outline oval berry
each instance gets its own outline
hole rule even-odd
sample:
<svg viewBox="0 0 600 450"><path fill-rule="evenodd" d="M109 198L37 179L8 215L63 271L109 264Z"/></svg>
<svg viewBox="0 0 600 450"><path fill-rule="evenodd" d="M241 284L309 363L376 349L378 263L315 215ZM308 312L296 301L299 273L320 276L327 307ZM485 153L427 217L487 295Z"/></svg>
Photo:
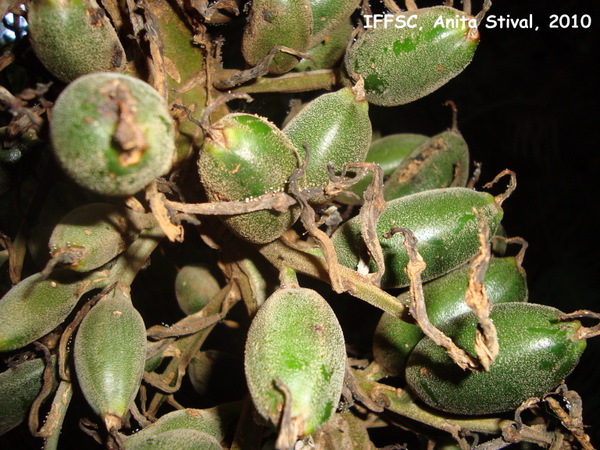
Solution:
<svg viewBox="0 0 600 450"><path fill-rule="evenodd" d="M190 315L199 311L206 306L213 296L219 292L220 288L219 283L211 272L208 266L198 264L196 265L188 265L181 268L177 274L175 281L175 292L178 305L185 314Z"/></svg>
<svg viewBox="0 0 600 450"><path fill-rule="evenodd" d="M105 422L110 430L113 426L120 428L122 421L137 393L142 379L146 356L146 332L143 319L133 306L129 295L117 288L102 299L90 310L81 323L76 336L74 346L74 356L75 368L80 387L86 399L92 408Z"/></svg>
<svg viewBox="0 0 600 450"><path fill-rule="evenodd" d="M205 450L221 450L223 448L217 440L209 434L204 432L193 429L179 428L149 436L145 435L141 438L124 440L124 449L129 450L144 450L148 449L165 450L196 450L200 449Z"/></svg>
<svg viewBox="0 0 600 450"><path fill-rule="evenodd" d="M335 315L328 303L315 291L303 288L290 288L277 291L261 306L252 322L248 334L245 353L245 373L251 397L259 413L273 424L279 425L284 405L291 408L291 419L297 426L298 437L313 433L333 415L339 401L344 377L346 356L344 340L341 328ZM291 392L291 398L285 397L281 389L276 386L277 379Z"/></svg>
<svg viewBox="0 0 600 450"><path fill-rule="evenodd" d="M130 76L107 73L97 73L80 77L64 90L55 103L50 124L50 132L54 153L60 165L73 180L83 187L100 194L111 196L125 196L135 194L156 178L165 174L170 170L174 154L174 130L170 114L165 101L156 90L146 83Z"/></svg>
<svg viewBox="0 0 600 450"><path fill-rule="evenodd" d="M330 180L327 171L327 164L332 163L338 173L346 163L363 162L366 156L371 142L372 133L371 124L368 113L368 103L350 88L344 88L336 92L321 95L306 105L283 129L284 133L296 147L300 155L304 159L305 151L303 145L307 144L309 151L309 159L305 175L305 182L307 186L313 187L326 186Z"/></svg>
<svg viewBox="0 0 600 450"><path fill-rule="evenodd" d="M265 118L245 113L228 114L212 126L212 132L205 140L198 162L200 179L210 201L236 201L245 200L271 192L283 191L286 187L287 181L297 167L298 163L293 145L279 129ZM267 243L277 238L294 224L299 214L297 207L285 212L269 211L261 211L224 217L223 221L234 233L253 243Z"/></svg>
<svg viewBox="0 0 600 450"><path fill-rule="evenodd" d="M387 202L386 210L382 213L376 228L382 247L386 270L381 283L384 288L408 287L409 279L404 270L408 262L408 257L401 234L397 234L388 239L382 237L394 227L404 227L410 229L418 239L417 248L427 265L421 276L423 281L427 281L447 273L463 264L476 254L479 248L478 233L478 220L472 209L481 211L492 233L496 230L504 213L491 194L471 190L466 188L448 188L431 190L414 194ZM342 225L332 236L340 264L356 269L359 263L359 252L362 246L360 217L356 217ZM372 262L370 268L375 269Z"/></svg>
<svg viewBox="0 0 600 450"><path fill-rule="evenodd" d="M427 136L418 134L405 133L389 135L373 141L370 146L365 161L377 163L381 168L385 176L391 175L398 166L418 147L423 143L429 140ZM368 173L365 177L350 188L350 191L358 195L360 199L370 183L372 179L372 174ZM356 198L352 199L347 195L340 196L342 201L352 203L356 203Z"/></svg>
<svg viewBox="0 0 600 450"><path fill-rule="evenodd" d="M107 203L91 203L74 209L63 217L53 230L48 245L53 258L60 258L69 269L81 272L93 270L105 264L124 251L141 231L145 222L149 223L151 219L149 215L145 215L119 206Z"/></svg>
<svg viewBox="0 0 600 450"><path fill-rule="evenodd" d="M62 81L68 83L82 75L97 72L121 72L125 66L125 52L112 25L95 0L36 0L28 3L28 20L29 40L36 55L48 70Z"/></svg>
<svg viewBox="0 0 600 450"><path fill-rule="evenodd" d="M238 418L242 407L241 402L234 402L232 403L224 403L212 408L206 409L183 409L170 412L163 415L156 421L134 434L128 437L125 443L125 448L145 442L148 438L171 430L190 429L203 432L210 435L218 441L222 441L225 439L228 429Z"/></svg>
<svg viewBox="0 0 600 450"><path fill-rule="evenodd" d="M43 384L43 374L45 366L45 360L38 358L29 360L10 368L4 372L0 373L0 436L22 423L27 417L32 404L41 391ZM57 358L53 355L52 360L53 371L55 371ZM54 382L52 390L58 385Z"/></svg>
<svg viewBox="0 0 600 450"><path fill-rule="evenodd" d="M396 27L396 16L392 26L378 26L370 29L354 43L348 52L346 63L346 71L351 75L360 75L364 78L367 100L371 103L382 106L396 106L414 101L434 91L462 72L472 59L479 40L479 35L475 18L453 8L444 6L435 6L405 13L406 26Z"/></svg>
<svg viewBox="0 0 600 450"><path fill-rule="evenodd" d="M352 34L354 27L350 20L341 24L330 32L324 39L316 43L305 52L315 60L303 58L294 68L293 71L302 71L324 69L332 68L337 66L345 52L349 40Z"/></svg>
<svg viewBox="0 0 600 450"><path fill-rule="evenodd" d="M55 271L50 278L46 278L40 273L33 274L12 287L0 300L0 352L18 349L44 336L62 323L71 312L83 294L95 287L93 284L94 274L85 277L69 271Z"/></svg>
<svg viewBox="0 0 600 450"><path fill-rule="evenodd" d="M283 45L302 52L308 49L312 26L312 17L309 0L254 0L251 4L248 20L242 40L242 53L247 63L253 66L262 61L275 46ZM273 74L281 74L289 71L298 63L299 59L289 54L279 53L273 59L269 67L269 72Z"/></svg>
<svg viewBox="0 0 600 450"><path fill-rule="evenodd" d="M539 397L557 387L575 367L586 346L586 341L573 337L581 325L578 321L561 322L557 319L562 312L549 306L529 303L505 303L494 306L490 316L497 328L500 351L496 359L487 372L472 372L464 371L452 362L446 351L427 338L420 341L411 354L407 363L406 376L408 387L426 404L436 409L453 414L476 415L500 413L514 409L530 397ZM475 356L474 343L477 320L472 314L465 314L447 323L440 329L460 347Z"/></svg>
<svg viewBox="0 0 600 450"><path fill-rule="evenodd" d="M389 376L397 376L403 373L406 360L413 349L424 336L419 326L412 322L408 318L402 319L384 312L377 326L374 337L373 348L374 358ZM465 294L467 290L471 265L465 265L423 285L423 291L428 317L433 326L438 327L456 317L471 311L465 302ZM493 304L511 302L527 302L528 294L525 272L513 256L505 258L494 258L490 260L484 279L484 284L489 301ZM406 292L398 296L400 302L407 304L411 302L410 293Z"/></svg>
<svg viewBox="0 0 600 450"><path fill-rule="evenodd" d="M334 34L344 23L348 22L351 15L359 6L360 0L310 0L312 14L313 16L313 26L312 35L310 41L310 47L312 47ZM344 46L347 45L347 39Z"/></svg>

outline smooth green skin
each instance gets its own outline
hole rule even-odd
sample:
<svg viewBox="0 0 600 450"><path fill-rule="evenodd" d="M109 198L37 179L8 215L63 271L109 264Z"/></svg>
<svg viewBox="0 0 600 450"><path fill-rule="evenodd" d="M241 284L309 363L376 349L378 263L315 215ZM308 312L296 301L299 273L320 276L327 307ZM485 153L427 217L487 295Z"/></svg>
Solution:
<svg viewBox="0 0 600 450"><path fill-rule="evenodd" d="M68 83L85 74L96 72L118 72L123 70L126 62L124 50L114 29L109 20L101 14L96 0L34 0L28 3L28 12L29 40L36 55L48 70L63 82Z"/></svg>
<svg viewBox="0 0 600 450"><path fill-rule="evenodd" d="M353 25L350 20L340 24L334 29L323 39L316 43L306 51L315 60L303 59L294 67L293 71L304 71L333 68L337 66L345 52L348 41L354 29Z"/></svg>
<svg viewBox="0 0 600 450"><path fill-rule="evenodd" d="M124 448L128 450L145 450L149 449L164 450L222 450L222 447L218 441L208 433L192 429L179 428L171 430L158 434L146 437L146 439L127 439L124 444Z"/></svg>
<svg viewBox="0 0 600 450"><path fill-rule="evenodd" d="M293 145L279 129L265 118L245 113L228 114L213 126L215 138L207 137L198 160L199 176L210 201L238 201L262 195L266 193L283 191L286 187L287 181L298 165ZM227 217L222 220L232 231L244 239L254 243L265 243L273 241L294 224L300 212L296 207L283 213L272 211L260 211Z"/></svg>
<svg viewBox="0 0 600 450"><path fill-rule="evenodd" d="M167 104L157 91L145 82L126 75L107 73L96 73L81 77L65 88L54 105L50 129L51 138L55 155L61 167L79 185L99 194L109 196L125 196L132 195L143 189L154 179L165 174L170 170L175 151L174 140L174 129ZM138 163L123 166L118 159L121 149L113 140L118 120L118 110L115 106L115 101L109 98L105 90L117 84L129 90L136 104L135 122L141 129L148 145Z"/></svg>
<svg viewBox="0 0 600 450"><path fill-rule="evenodd" d="M127 438L125 442L125 448L134 448L144 442L149 438L172 430L191 429L209 434L218 441L223 441L229 428L238 418L242 408L242 402L235 402L231 403L223 403L213 408L205 409L186 409L173 411L163 415L155 422L143 429Z"/></svg>
<svg viewBox="0 0 600 450"><path fill-rule="evenodd" d="M467 144L461 134L455 131L446 131L433 137L419 146L391 173L390 178L384 183L384 197L386 201L426 190L454 186L465 187L469 178L469 152Z"/></svg>
<svg viewBox="0 0 600 450"><path fill-rule="evenodd" d="M253 66L261 62L275 46L283 45L302 52L308 49L313 25L311 9L309 0L254 0L251 5L250 13L242 40L242 51L244 58L249 65ZM289 54L279 53L274 58L269 67L269 74L280 74L288 72L298 63L299 59Z"/></svg>
<svg viewBox="0 0 600 450"><path fill-rule="evenodd" d="M333 35L339 28L342 24L348 22L351 15L359 6L361 0L310 0L310 4L313 17L313 29L310 41L310 47L315 46L329 35ZM344 47L347 45L347 39Z"/></svg>
<svg viewBox="0 0 600 450"><path fill-rule="evenodd" d="M138 217L143 215L116 205L98 202L81 206L73 210L64 216L53 230L48 244L50 251L53 256L73 249L79 257L77 261L66 266L73 271L84 272L93 270L105 264L124 251L141 230L141 226L135 223Z"/></svg>
<svg viewBox="0 0 600 450"><path fill-rule="evenodd" d="M41 274L37 273L26 278L10 289L0 301L0 352L18 349L25 346L47 334L63 322L73 309L81 296L91 287L90 279L68 271L55 271L50 278L43 280Z"/></svg>
<svg viewBox="0 0 600 450"><path fill-rule="evenodd" d="M394 227L404 227L410 229L418 239L417 248L427 265L421 276L424 282L442 275L462 265L477 253L479 247L478 234L478 221L472 208L480 209L493 235L503 215L503 211L495 202L492 195L482 192L478 192L465 188L446 188L421 192L387 202L387 206L380 218L376 229L383 251L386 270L381 283L382 288L396 288L408 286L410 281L404 270L408 262L408 255L405 249L403 236L399 233L388 239L382 237ZM357 251L363 247L361 236L359 216L345 223L333 234L332 238L340 263L355 270L359 261ZM375 264L370 261L371 270L375 270Z"/></svg>
<svg viewBox="0 0 600 450"><path fill-rule="evenodd" d="M117 289L96 304L83 319L76 336L74 346L74 360L77 377L81 390L92 409L104 420L108 414L122 419L127 412L137 393L141 382L145 364L146 352L146 332L144 322L141 316L133 306L129 295Z"/></svg>
<svg viewBox="0 0 600 450"><path fill-rule="evenodd" d="M425 142L429 140L428 136L418 134L405 133L390 135L376 140L372 142L365 160L367 162L376 162L382 169L384 176L389 176L403 161L407 157L418 147ZM369 173L360 181L351 187L350 190L359 196L361 201L364 192L372 180L372 175ZM356 203L358 199L345 195L338 199L350 203Z"/></svg>
<svg viewBox="0 0 600 450"><path fill-rule="evenodd" d="M416 16L413 22L417 28L395 28L395 22L388 27L380 26L370 29L349 49L346 67L348 74L360 75L364 78L367 98L370 103L382 106L397 106L417 100L434 91L459 74L472 60L479 38L476 28L470 30L466 24L448 28L440 25L434 26L438 19L444 20L467 16L464 12L445 6L435 6L405 13L405 17Z"/></svg>
<svg viewBox="0 0 600 450"><path fill-rule="evenodd" d="M25 362L0 374L0 437L4 434L20 424L27 418L31 405L40 392L43 384L42 377L45 365L44 359L39 358L31 360ZM56 356L52 356L53 369L56 367ZM54 383L53 390L58 385Z"/></svg>
<svg viewBox="0 0 600 450"><path fill-rule="evenodd" d="M408 316L402 319L384 312L375 331L373 346L373 353L375 361L391 376L399 376L403 374L406 361L411 351L424 336L419 326L414 323ZM470 311L465 301L465 294L468 286L470 265L466 265L423 285L423 291L428 317L432 324L437 327L454 318ZM525 271L517 263L514 257L491 258L484 280L484 284L489 301L493 304L511 302L526 302L528 297ZM398 296L399 301L405 304L411 303L410 293L406 292Z"/></svg>
<svg viewBox="0 0 600 450"><path fill-rule="evenodd" d="M261 306L251 324L248 334L245 351L245 373L251 397L259 413L275 425L279 424L284 403L289 401L274 384L274 379L278 378L291 390L291 417L303 421L304 429L299 431L305 435L313 433L333 415L340 399L345 369L346 354L343 333L334 312L325 300L315 291L304 288L289 288L277 291Z"/></svg>
<svg viewBox="0 0 600 450"><path fill-rule="evenodd" d="M305 175L306 186L313 187L322 187L327 185L329 181L326 165L331 162L338 173L348 163L363 162L368 152L372 134L371 124L368 113L368 103L363 100L358 100L351 88L344 88L335 92L321 95L306 105L283 129L284 133L296 147L301 157L305 156L304 143L308 144L309 152L309 160Z"/></svg>
<svg viewBox="0 0 600 450"><path fill-rule="evenodd" d="M514 409L530 397L539 397L559 385L575 367L586 346L586 340L578 340L573 337L575 332L581 325L578 321L564 322L557 321L560 311L549 306L529 303L506 303L494 306L490 316L497 328L500 353L488 372L476 372L464 371L452 362L446 352L427 337L420 341L411 354L407 363L406 378L408 387L426 404L444 412L467 415L479 415L500 413ZM474 340L477 321L473 314L465 314L447 323L441 329L459 346L475 356Z"/></svg>
<svg viewBox="0 0 600 450"><path fill-rule="evenodd" d="M219 283L212 274L207 266L198 264L184 266L177 274L175 281L175 292L177 301L180 308L186 315L190 315L199 311L219 292L220 288Z"/></svg>

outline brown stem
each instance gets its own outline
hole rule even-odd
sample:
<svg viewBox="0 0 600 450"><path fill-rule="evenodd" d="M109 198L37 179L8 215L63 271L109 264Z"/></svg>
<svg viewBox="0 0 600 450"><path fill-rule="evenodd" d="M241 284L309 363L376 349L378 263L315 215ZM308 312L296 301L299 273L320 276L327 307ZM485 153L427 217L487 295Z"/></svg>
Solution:
<svg viewBox="0 0 600 450"><path fill-rule="evenodd" d="M326 262L324 258L313 253L308 253L280 240L276 240L259 248L260 253L274 266L279 269L286 266L298 272L326 282L329 280ZM401 317L405 309L404 305L395 297L377 287L366 277L359 274L355 271L344 266L339 266L340 274L344 281L352 285L351 295L363 300L372 305L396 317Z"/></svg>
<svg viewBox="0 0 600 450"><path fill-rule="evenodd" d="M232 92L253 94L256 93L293 93L308 92L316 90L332 90L341 84L340 75L339 70L327 69L318 70L305 72L291 73L275 77L259 77L251 83L231 89ZM235 71L224 69L220 70L223 75L228 75Z"/></svg>
<svg viewBox="0 0 600 450"><path fill-rule="evenodd" d="M411 304L409 308L411 314L423 332L439 346L443 347L455 363L463 369L477 370L479 367L478 361L458 346L447 336L437 328L433 326L428 318L425 303L422 284L421 275L426 266L424 261L417 249L417 241L413 232L407 228L395 227L383 236L390 239L394 234L399 233L404 234L404 245L409 257L409 261L405 269L410 281L410 286Z"/></svg>
<svg viewBox="0 0 600 450"><path fill-rule="evenodd" d="M505 169L496 176L492 181L487 183L483 187L487 189L490 188L499 181L499 179L506 175L510 176L510 181L506 191L504 193L500 194L495 197L495 201L498 206L501 206L504 201L513 193L517 186L516 174L513 170Z"/></svg>

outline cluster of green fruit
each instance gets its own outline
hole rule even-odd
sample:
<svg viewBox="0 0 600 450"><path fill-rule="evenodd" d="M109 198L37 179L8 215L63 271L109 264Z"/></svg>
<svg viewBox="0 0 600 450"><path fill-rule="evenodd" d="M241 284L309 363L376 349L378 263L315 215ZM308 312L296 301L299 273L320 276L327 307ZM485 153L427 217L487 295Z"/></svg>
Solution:
<svg viewBox="0 0 600 450"><path fill-rule="evenodd" d="M494 240L496 256L490 256L492 237L501 227L503 194L496 196L471 188L468 146L456 127L432 137L403 133L373 140L368 105L398 106L422 98L460 73L472 60L479 36L475 27L442 27L439 20L470 16L447 5L413 10L417 28L375 28L362 33L349 45L358 14L358 0L254 1L248 4L246 24L238 50L249 66L265 68L258 80L245 79L238 92L313 90L334 75L336 90L309 101L280 128L265 117L226 109L207 80L228 78L191 39L240 13L235 1L202 9L173 8L168 2L143 3L139 10L106 1L106 12L93 0L31 0L27 5L31 48L52 75L67 84L47 114L53 156L70 179L94 199L65 214L48 237L49 261L8 290L0 301L0 351L16 356L40 339L52 351L0 373L0 434L24 421L43 384L45 393L56 392L52 411L64 420L74 385L106 426L105 443L126 448L260 448L264 440L277 448L293 448L299 438L323 448L373 448L363 416L390 410L432 427L502 435L502 427L484 416L504 413L554 390L575 367L585 347L586 329L554 308L530 303L520 257L503 256L502 239ZM132 301L136 295L134 280L164 236L177 239L181 216L199 229L206 243L222 252L220 259L180 268L175 283L176 298L186 317L171 327L147 327ZM228 311L240 300L250 321L245 338L244 370L249 396L245 402L225 403L205 410L189 409L164 414L159 408L178 390L186 371L198 393L205 390L212 363L201 347L218 322L229 321ZM376 327L371 365L350 364L338 315L326 300L332 290L299 286L297 273L313 277L386 311ZM475 362L479 356L477 334L483 320L465 302L476 277L476 258L485 258L482 294L499 346L488 367L461 368L416 316L416 308L426 305L428 321ZM149 40L132 51L119 36L130 29L146 31ZM139 412L135 400L142 385L155 396ZM176 54L195 56L201 70L191 73ZM60 424L43 435L48 449L57 445ZM378 403L377 390L393 389L384 406ZM181 119L180 111L202 113L201 121ZM174 169L177 176L157 187L156 180ZM145 71L136 66L135 50L144 54ZM381 382L400 378L400 391ZM136 433L126 432L133 421L145 427ZM182 201L199 195L206 203L187 204ZM226 286L213 275L217 265L222 271ZM57 37L56 29L65 30L77 38ZM357 405L339 408L341 396ZM153 53L158 35L166 47ZM253 421L253 408L264 418L262 424ZM421 264L417 277L409 268ZM7 401L18 392L18 403ZM269 278L279 270L279 282ZM183 177L190 167L195 176ZM190 180L203 188L197 193Z"/></svg>

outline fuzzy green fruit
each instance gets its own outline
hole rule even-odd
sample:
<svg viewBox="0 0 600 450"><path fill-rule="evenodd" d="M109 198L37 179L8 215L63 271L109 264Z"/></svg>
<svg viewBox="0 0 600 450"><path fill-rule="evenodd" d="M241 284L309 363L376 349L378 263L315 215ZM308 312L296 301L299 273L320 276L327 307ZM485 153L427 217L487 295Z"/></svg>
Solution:
<svg viewBox="0 0 600 450"><path fill-rule="evenodd" d="M44 336L62 323L71 312L83 294L95 287L93 281L94 275L85 276L69 271L55 271L52 276L46 279L39 273L29 276L10 289L0 300L0 352L18 349L23 347Z"/></svg>
<svg viewBox="0 0 600 450"><path fill-rule="evenodd" d="M376 230L382 246L386 270L381 283L385 289L409 286L409 279L404 270L408 262L408 257L401 234L397 234L388 239L382 237L394 227L405 227L412 231L417 239L417 248L427 265L421 276L424 282L442 275L462 265L477 253L479 247L478 232L478 220L472 209L481 211L492 235L497 228L503 215L503 211L490 194L465 188L446 188L431 190L414 194L387 202L387 208L380 217ZM361 227L358 216L342 225L332 236L340 263L353 269L357 269L359 262L359 252L363 245L361 238ZM371 261L371 270L376 269Z"/></svg>
<svg viewBox="0 0 600 450"><path fill-rule="evenodd" d="M228 114L212 126L212 134L206 137L198 162L199 176L210 201L238 201L248 199L271 192L283 191L286 187L287 181L297 167L298 163L292 144L279 129L265 118L245 113ZM266 243L275 240L295 223L299 214L298 208L292 208L285 212L269 211L260 211L224 217L223 221L233 232L244 239L254 243Z"/></svg>
<svg viewBox="0 0 600 450"><path fill-rule="evenodd" d="M108 73L95 73L78 78L61 93L54 106L50 123L50 134L55 155L61 167L73 180L83 187L100 194L110 196L126 196L135 194L156 178L165 174L170 170L174 155L174 130L169 110L165 101L149 84L130 76Z"/></svg>
<svg viewBox="0 0 600 450"><path fill-rule="evenodd" d="M304 71L333 68L339 63L346 50L347 44L352 34L354 27L350 20L339 25L320 41L316 43L305 52L315 60L303 59L294 67L293 71Z"/></svg>
<svg viewBox="0 0 600 450"><path fill-rule="evenodd" d="M391 26L379 26L368 30L349 50L346 61L346 70L351 76L360 75L364 78L367 100L371 103L382 106L393 106L405 104L416 100L434 91L462 72L472 59L479 40L476 19L459 10L444 5L415 10L404 14L405 26L399 27L395 19Z"/></svg>
<svg viewBox="0 0 600 450"><path fill-rule="evenodd" d="M28 12L29 40L36 55L48 70L62 81L68 83L85 74L96 72L119 72L125 68L125 52L112 25L95 0L31 0L27 6Z"/></svg>
<svg viewBox="0 0 600 450"><path fill-rule="evenodd" d="M333 415L340 398L344 376L346 355L343 334L334 312L325 300L315 291L303 288L289 288L277 291L262 305L252 322L247 338L245 354L245 372L250 394L259 413L275 425L279 425L284 405L291 401L291 419L296 426L297 436L312 434ZM276 384L277 378L291 391L291 398L286 398Z"/></svg>
<svg viewBox="0 0 600 450"><path fill-rule="evenodd" d="M175 292L178 305L185 314L190 315L199 311L220 291L220 286L218 282L211 272L209 267L200 264L188 265L181 268L177 274L175 281Z"/></svg>
<svg viewBox="0 0 600 450"><path fill-rule="evenodd" d="M126 208L111 204L98 202L81 206L71 211L62 218L52 232L48 245L53 258L59 257L64 258L65 264L69 269L81 272L91 271L105 264L124 251L141 231L145 222L149 224L151 216L135 212Z"/></svg>
<svg viewBox="0 0 600 450"><path fill-rule="evenodd" d="M208 434L218 441L223 441L227 434L228 430L235 422L238 418L242 407L241 402L235 402L233 403L224 403L212 408L206 409L193 409L189 408L170 412L163 415L155 422L136 433L128 437L125 443L125 449L134 448L154 436L171 430L190 429L203 432Z"/></svg>
<svg viewBox="0 0 600 450"><path fill-rule="evenodd" d="M109 428L113 426L120 427L122 421L137 393L143 376L146 354L146 332L144 322L141 316L133 306L129 295L117 288L97 303L84 318L77 332L74 345L74 359L76 372L80 387L86 399L92 408L105 422Z"/></svg>
<svg viewBox="0 0 600 450"><path fill-rule="evenodd" d="M124 449L129 450L145 450L149 449L162 450L222 450L222 447L216 439L207 433L193 429L180 428L167 431L149 436L144 434L144 438L131 439L127 439L124 444Z"/></svg>
<svg viewBox="0 0 600 450"><path fill-rule="evenodd" d="M306 105L283 129L284 133L296 147L302 159L306 153L302 144L307 144L309 149L309 159L305 175L306 186L313 187L322 187L327 185L329 181L327 170L327 164L331 162L339 173L346 163L361 162L365 160L371 141L372 133L371 124L368 113L368 104L363 98L361 93L349 88L344 88L336 92L321 95Z"/></svg>
<svg viewBox="0 0 600 450"><path fill-rule="evenodd" d="M29 360L10 368L4 372L0 373L0 436L1 436L24 421L27 417L32 404L35 399L39 394L43 385L43 373L45 366L45 360L38 358ZM57 359L54 355L52 361L53 372L55 372ZM51 390L56 389L56 373L54 373L54 382Z"/></svg>
<svg viewBox="0 0 600 450"><path fill-rule="evenodd" d="M262 61L275 46L283 45L302 52L308 49L313 24L309 0L254 0L250 5L250 12L242 40L242 53L247 63L253 66ZM273 59L269 67L269 72L273 74L280 74L288 72L298 63L299 59L289 54L279 53Z"/></svg>
<svg viewBox="0 0 600 450"><path fill-rule="evenodd" d="M419 326L412 322L408 317L403 320L384 312L375 331L373 346L374 358L388 375L395 376L401 375L404 371L406 360L413 349L424 336ZM428 317L433 326L438 327L456 317L471 311L465 302L465 294L468 288L470 265L465 265L443 276L424 284L423 291ZM525 272L513 256L504 258L491 258L484 279L484 284L488 298L492 304L510 302L527 302L528 294ZM398 296L398 300L404 304L410 303L410 293L406 292Z"/></svg>
<svg viewBox="0 0 600 450"><path fill-rule="evenodd" d="M427 338L420 341L411 354L407 363L406 378L408 387L426 404L436 409L453 414L480 415L500 413L514 409L530 397L539 397L557 387L575 367L586 346L586 341L573 337L581 325L578 321L559 322L560 311L549 306L529 303L506 303L494 306L490 316L498 330L499 354L488 372L476 372L464 371L452 362L446 351ZM440 329L460 347L475 356L474 343L477 320L473 314L465 314L447 323Z"/></svg>
<svg viewBox="0 0 600 450"><path fill-rule="evenodd" d="M315 46L330 35L334 34L343 24L348 22L351 15L359 6L361 0L310 0L311 9L313 17L313 28L310 43L311 47Z"/></svg>

